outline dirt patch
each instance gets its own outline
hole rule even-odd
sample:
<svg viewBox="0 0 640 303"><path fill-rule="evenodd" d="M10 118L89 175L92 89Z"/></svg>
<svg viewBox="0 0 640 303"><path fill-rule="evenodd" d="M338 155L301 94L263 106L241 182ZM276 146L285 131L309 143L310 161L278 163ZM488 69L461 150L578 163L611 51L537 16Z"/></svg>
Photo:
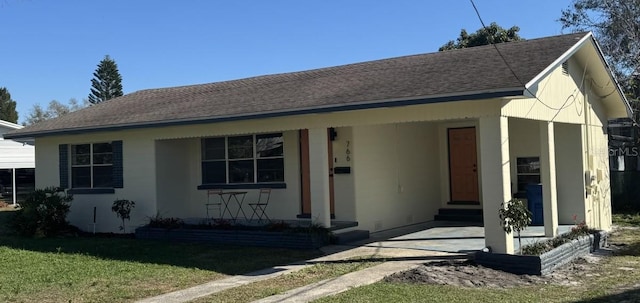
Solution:
<svg viewBox="0 0 640 303"><path fill-rule="evenodd" d="M537 284L579 285L580 278L586 275L598 275L595 265L605 257L611 254L611 250L600 250L599 252L577 259L546 276L524 275L518 275L488 268L478 265L471 261L447 261L431 262L414 269L394 274L385 278L385 282L425 283L423 284L450 285L464 287L487 287L504 288Z"/></svg>

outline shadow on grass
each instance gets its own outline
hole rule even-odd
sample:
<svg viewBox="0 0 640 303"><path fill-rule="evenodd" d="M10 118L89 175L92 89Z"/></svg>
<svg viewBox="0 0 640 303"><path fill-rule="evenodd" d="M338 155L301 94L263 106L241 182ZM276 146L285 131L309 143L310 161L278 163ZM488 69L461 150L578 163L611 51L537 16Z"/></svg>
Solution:
<svg viewBox="0 0 640 303"><path fill-rule="evenodd" d="M120 237L90 236L86 235L45 238L35 238L15 236L7 233L5 224L12 214L8 212L0 212L0 230L5 229L0 234L0 247L7 247L12 249L46 253L63 254L76 254L90 256L101 259L156 264L163 264L188 268L195 268L207 270L229 275L243 274L270 267L283 265L319 256L321 252L317 250L301 250L270 248L244 247L225 245L215 245L184 243L134 239L130 237Z"/></svg>
<svg viewBox="0 0 640 303"><path fill-rule="evenodd" d="M638 298L640 298L640 289L631 289L620 293L608 295L603 296L591 299L575 301L575 303L602 303L625 302L638 302Z"/></svg>

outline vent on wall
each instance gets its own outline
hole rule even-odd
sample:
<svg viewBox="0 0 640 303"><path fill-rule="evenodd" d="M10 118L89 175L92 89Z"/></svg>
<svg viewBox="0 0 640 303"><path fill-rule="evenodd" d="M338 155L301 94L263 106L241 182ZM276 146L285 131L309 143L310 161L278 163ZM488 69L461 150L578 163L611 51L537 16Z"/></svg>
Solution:
<svg viewBox="0 0 640 303"><path fill-rule="evenodd" d="M569 75L569 65L568 61L566 61L562 63L562 71L563 75Z"/></svg>

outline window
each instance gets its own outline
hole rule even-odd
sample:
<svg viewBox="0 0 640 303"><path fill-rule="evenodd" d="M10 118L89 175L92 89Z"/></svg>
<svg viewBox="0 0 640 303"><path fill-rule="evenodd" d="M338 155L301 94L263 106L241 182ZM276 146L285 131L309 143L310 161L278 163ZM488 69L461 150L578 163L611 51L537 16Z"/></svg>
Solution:
<svg viewBox="0 0 640 303"><path fill-rule="evenodd" d="M517 158L517 172L518 192L522 192L526 191L527 184L538 184L541 182L540 175L540 164L539 157L524 157L520 158Z"/></svg>
<svg viewBox="0 0 640 303"><path fill-rule="evenodd" d="M71 188L108 188L113 187L113 151L111 143L96 143L90 144L71 145Z"/></svg>
<svg viewBox="0 0 640 303"><path fill-rule="evenodd" d="M204 184L224 184L257 183L284 182L284 165L283 138L281 133L266 134L202 139L202 180Z"/></svg>

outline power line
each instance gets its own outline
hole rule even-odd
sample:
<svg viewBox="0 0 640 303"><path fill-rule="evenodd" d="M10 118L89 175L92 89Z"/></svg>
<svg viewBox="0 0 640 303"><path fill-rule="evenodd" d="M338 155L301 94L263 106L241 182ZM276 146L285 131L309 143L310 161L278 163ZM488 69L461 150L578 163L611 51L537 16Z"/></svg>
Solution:
<svg viewBox="0 0 640 303"><path fill-rule="evenodd" d="M504 63L516 80L523 86L525 90L539 102L546 107L552 110L559 111L565 109L566 101L561 108L555 108L547 104L540 99L539 99L537 95L532 92L529 88L525 86L524 82L520 79L508 62L495 43L492 42L490 38L489 40L488 38L489 44L493 46ZM483 28L489 33L488 27L485 24L473 0L470 0L475 12L481 23Z"/></svg>

